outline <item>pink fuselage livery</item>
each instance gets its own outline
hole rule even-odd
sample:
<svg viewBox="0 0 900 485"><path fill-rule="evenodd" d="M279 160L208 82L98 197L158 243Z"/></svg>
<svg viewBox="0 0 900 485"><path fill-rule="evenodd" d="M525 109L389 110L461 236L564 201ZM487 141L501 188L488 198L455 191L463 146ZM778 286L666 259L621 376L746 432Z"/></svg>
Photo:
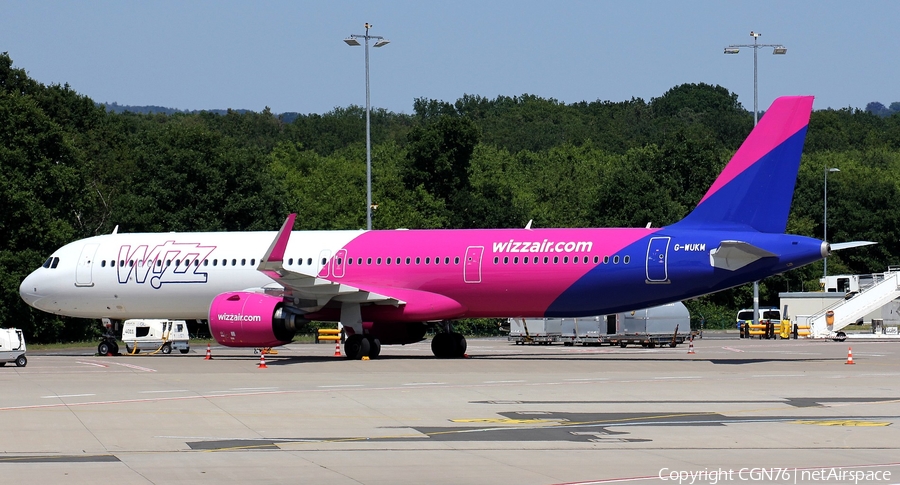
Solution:
<svg viewBox="0 0 900 485"><path fill-rule="evenodd" d="M413 314L398 313L393 307L365 306L363 318L373 322L381 312L389 320L425 321L467 317L572 316L608 313L698 296L743 282L730 283L731 272L712 269L709 254L723 239L716 231L689 231L642 229L533 229L292 232L283 256L285 269L366 290L398 289L390 295L403 299L403 291L415 291L420 299L435 294L452 302L432 303L411 298L419 309ZM56 268L39 269L55 279L42 278L42 287L30 288L29 280L23 281L22 292L37 297L29 303L45 311L78 317L206 319L211 299L222 292L277 286L256 268L275 232L247 232L243 233L205 233L119 234L98 236L64 246L50 258L60 258ZM792 238L794 248L805 248L805 255L788 254L768 262L760 271L785 270L822 258L822 242L798 236L747 233L743 239L762 247L783 246L782 238ZM337 320L340 314L326 307L309 315L313 318Z"/></svg>

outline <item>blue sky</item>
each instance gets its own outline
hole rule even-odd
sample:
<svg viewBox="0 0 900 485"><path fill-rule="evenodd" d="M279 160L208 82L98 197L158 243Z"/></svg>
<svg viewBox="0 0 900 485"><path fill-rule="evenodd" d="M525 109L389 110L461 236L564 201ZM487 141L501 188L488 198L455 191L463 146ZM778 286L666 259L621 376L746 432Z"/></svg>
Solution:
<svg viewBox="0 0 900 485"><path fill-rule="evenodd" d="M570 1L458 0L451 2L381 0L376 2L326 1L38 1L0 0L0 48L33 78L44 83L63 83L99 102L192 109L228 108L318 113L365 102L364 49L344 44L346 35L363 33L365 21L375 25L370 33L388 38L391 44L371 51L371 105L410 114L415 97L454 101L464 94L487 96L532 94L565 102L654 98L680 83L720 84L736 94L747 110L753 107L753 50L724 56L725 45L751 43L750 30L761 32L760 43L786 45L786 56L773 56L771 49L759 49L759 107L764 110L779 94L814 94L817 108L865 107L869 101L900 102L900 33L900 2L892 1L652 1Z"/></svg>

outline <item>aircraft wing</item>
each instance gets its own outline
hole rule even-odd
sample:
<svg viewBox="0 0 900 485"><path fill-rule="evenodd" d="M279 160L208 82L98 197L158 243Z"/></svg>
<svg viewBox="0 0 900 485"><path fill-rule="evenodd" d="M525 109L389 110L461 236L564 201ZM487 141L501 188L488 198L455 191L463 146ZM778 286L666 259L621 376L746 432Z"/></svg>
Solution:
<svg viewBox="0 0 900 485"><path fill-rule="evenodd" d="M357 303L372 303L397 306L406 303L402 300L381 294L375 291L361 289L353 286L334 282L312 275L291 270L284 267L284 255L295 219L296 214L290 214L282 226L257 268L284 288L283 295L291 297L300 302L299 308L306 311L317 311L332 300Z"/></svg>

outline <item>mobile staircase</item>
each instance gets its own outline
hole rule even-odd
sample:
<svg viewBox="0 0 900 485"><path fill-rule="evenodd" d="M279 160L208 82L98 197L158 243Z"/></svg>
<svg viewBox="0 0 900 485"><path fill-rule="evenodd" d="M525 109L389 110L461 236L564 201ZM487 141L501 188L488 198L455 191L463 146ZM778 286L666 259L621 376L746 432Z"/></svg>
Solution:
<svg viewBox="0 0 900 485"><path fill-rule="evenodd" d="M842 330L848 325L853 324L872 312L877 310L892 301L900 297L900 267L891 266L886 273L874 274L873 284L865 288L860 288L859 292L846 299L842 300L807 318L807 323L810 329L809 336L813 338L823 338L841 341L846 340L846 335Z"/></svg>

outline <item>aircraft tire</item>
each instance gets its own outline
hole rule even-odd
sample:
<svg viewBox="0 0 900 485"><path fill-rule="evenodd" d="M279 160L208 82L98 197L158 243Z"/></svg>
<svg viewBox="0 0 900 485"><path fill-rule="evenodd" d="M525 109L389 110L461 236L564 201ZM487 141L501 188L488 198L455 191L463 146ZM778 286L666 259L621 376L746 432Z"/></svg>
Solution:
<svg viewBox="0 0 900 485"><path fill-rule="evenodd" d="M462 334L456 333L451 333L453 344L453 357L462 357L465 355L467 348L467 343L465 338Z"/></svg>
<svg viewBox="0 0 900 485"><path fill-rule="evenodd" d="M101 356L105 356L109 354L111 349L111 348L108 342L102 341L98 346L98 354Z"/></svg>
<svg viewBox="0 0 900 485"><path fill-rule="evenodd" d="M361 360L364 356L368 356L371 350L369 340L360 335L355 334L348 337L347 338L344 345L344 351L347 359L354 360Z"/></svg>
<svg viewBox="0 0 900 485"><path fill-rule="evenodd" d="M379 339L372 337L366 337L366 339L369 343L369 351L368 356L369 354L370 359L376 359L380 354L381 348L381 344Z"/></svg>

